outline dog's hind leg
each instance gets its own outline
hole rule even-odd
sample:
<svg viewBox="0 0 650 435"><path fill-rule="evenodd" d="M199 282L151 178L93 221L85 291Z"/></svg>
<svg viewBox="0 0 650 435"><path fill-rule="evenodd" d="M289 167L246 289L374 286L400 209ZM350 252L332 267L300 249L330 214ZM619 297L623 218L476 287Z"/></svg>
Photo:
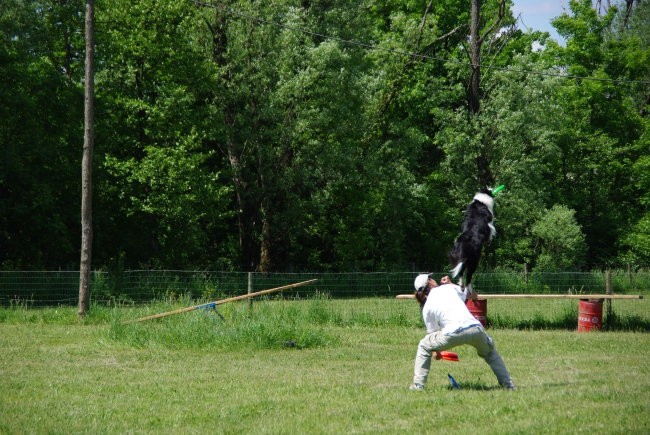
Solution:
<svg viewBox="0 0 650 435"><path fill-rule="evenodd" d="M477 294L474 290L471 284L468 284L464 289L466 297L466 300L473 300L477 298Z"/></svg>
<svg viewBox="0 0 650 435"><path fill-rule="evenodd" d="M495 226L491 223L488 224L490 231L490 235L488 241L491 241L496 235L496 230Z"/></svg>
<svg viewBox="0 0 650 435"><path fill-rule="evenodd" d="M475 272L478 266L478 261L467 262L469 263L466 269L466 284L464 288L468 299L475 299L477 295L473 288L472 283L472 279Z"/></svg>

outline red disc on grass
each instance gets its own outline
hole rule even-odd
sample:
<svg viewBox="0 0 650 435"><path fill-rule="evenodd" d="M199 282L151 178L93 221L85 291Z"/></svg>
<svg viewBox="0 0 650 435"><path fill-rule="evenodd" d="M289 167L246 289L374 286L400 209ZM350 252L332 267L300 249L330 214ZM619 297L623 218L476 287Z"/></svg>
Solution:
<svg viewBox="0 0 650 435"><path fill-rule="evenodd" d="M450 361L459 361L459 358L457 353L448 351L441 351L439 352L442 359Z"/></svg>

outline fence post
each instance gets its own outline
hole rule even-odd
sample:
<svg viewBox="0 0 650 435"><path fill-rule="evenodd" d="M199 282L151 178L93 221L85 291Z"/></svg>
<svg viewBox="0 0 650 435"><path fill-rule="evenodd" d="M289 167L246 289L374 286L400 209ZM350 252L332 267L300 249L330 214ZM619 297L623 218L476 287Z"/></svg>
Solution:
<svg viewBox="0 0 650 435"><path fill-rule="evenodd" d="M252 287L253 289L252 280L252 272L248 272L248 278L247 293L250 294L252 293ZM252 309L253 302L252 298L249 298L248 301L249 309Z"/></svg>
<svg viewBox="0 0 650 435"><path fill-rule="evenodd" d="M607 269L605 272L605 291L607 295L612 295L612 291L611 270ZM609 323L612 312L611 303L611 299L607 299L606 302L606 311L608 323Z"/></svg>

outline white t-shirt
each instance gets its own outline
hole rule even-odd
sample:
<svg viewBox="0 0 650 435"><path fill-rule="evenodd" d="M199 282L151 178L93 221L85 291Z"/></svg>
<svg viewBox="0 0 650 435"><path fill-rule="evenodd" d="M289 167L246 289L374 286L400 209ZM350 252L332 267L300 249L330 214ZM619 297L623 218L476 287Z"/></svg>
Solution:
<svg viewBox="0 0 650 435"><path fill-rule="evenodd" d="M480 322L470 313L465 304L466 295L458 285L452 284L446 284L434 288L430 291L422 311L423 319L426 327L427 333L430 333L441 330L452 332L460 328L468 327L474 325L480 325Z"/></svg>

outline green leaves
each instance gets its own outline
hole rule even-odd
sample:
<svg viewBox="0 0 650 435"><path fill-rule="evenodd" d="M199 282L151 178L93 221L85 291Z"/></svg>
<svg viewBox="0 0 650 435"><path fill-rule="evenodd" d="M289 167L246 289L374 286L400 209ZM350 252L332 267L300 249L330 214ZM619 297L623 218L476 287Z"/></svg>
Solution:
<svg viewBox="0 0 650 435"><path fill-rule="evenodd" d="M555 205L545 213L532 227L532 234L536 239L538 255L537 259L536 270L545 271L558 271L579 270L583 264L586 250L585 237L575 219L575 211L561 205Z"/></svg>
<svg viewBox="0 0 650 435"><path fill-rule="evenodd" d="M96 18L95 260L100 267L120 257L126 267L192 267L274 270L370 270L446 268L446 252L458 231L464 208L483 183L509 186L496 202L497 237L487 251L486 264L520 268L522 264L551 264L543 258L556 239L568 243L562 234L538 233L551 207L557 204L574 211L575 224L584 232L587 248L585 267L628 261L643 265L648 183L647 83L649 79L648 6L642 1L627 18L613 8L600 15L588 0L571 2L570 12L554 21L567 42L565 47L548 42L543 50L532 52L531 43L541 35L493 29L500 1L482 1L481 33L483 37L480 113L468 116L466 91L470 72L466 51L469 17L469 2L450 0L435 2L386 1L363 5L348 2L232 1L201 5L185 0L116 0L97 3ZM82 130L81 3L8 0L0 12L0 72L6 79L0 90L0 139L4 148L0 166L0 265L9 266L75 265L78 240L78 168ZM512 23L511 13L506 9L501 25Z"/></svg>

